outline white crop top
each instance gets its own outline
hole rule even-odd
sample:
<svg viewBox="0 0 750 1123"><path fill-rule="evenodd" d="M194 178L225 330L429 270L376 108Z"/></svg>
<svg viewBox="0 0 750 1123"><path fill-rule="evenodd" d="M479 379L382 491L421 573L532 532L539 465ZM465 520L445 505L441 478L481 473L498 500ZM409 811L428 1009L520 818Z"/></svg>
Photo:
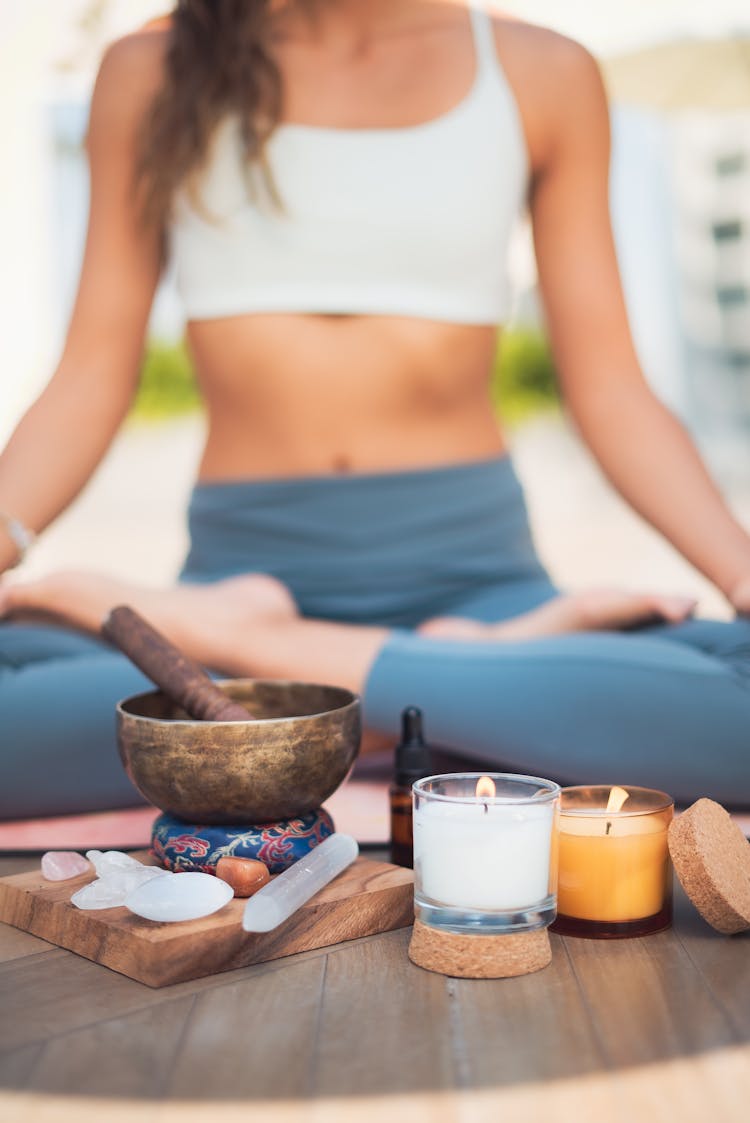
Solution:
<svg viewBox="0 0 750 1123"><path fill-rule="evenodd" d="M258 312L288 312L395 315L469 324L499 324L507 316L509 299L506 263L509 237L524 198L528 173L525 143L516 103L496 55L491 18L483 11L470 8L476 56L475 80L467 96L447 113L418 126L352 129L281 123L268 142L268 162L284 209L257 202L248 190L236 118L229 118L217 129L211 158L199 185L203 207L193 207L185 191L178 193L169 244L185 312L191 321Z"/></svg>

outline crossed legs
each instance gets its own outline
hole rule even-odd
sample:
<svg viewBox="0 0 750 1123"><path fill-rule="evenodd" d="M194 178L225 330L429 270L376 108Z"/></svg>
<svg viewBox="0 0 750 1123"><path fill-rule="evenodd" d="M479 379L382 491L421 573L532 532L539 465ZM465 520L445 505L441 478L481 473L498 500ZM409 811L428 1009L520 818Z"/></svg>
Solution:
<svg viewBox="0 0 750 1123"><path fill-rule="evenodd" d="M294 677L338 682L363 692L366 723L379 732L394 734L402 706L415 703L425 710L430 738L455 751L513 770L553 776L569 782L630 782L665 788L683 800L705 793L739 806L750 806L750 621L723 623L683 620L690 607L670 600L606 594L554 598L508 621L493 621L491 599L483 604L479 625L470 615L426 623L420 632L302 619L283 584L258 575L162 592L133 589L109 581L61 576L3 593L0 610L13 615L54 615L83 630L94 627L113 603L130 602L204 664L228 674ZM145 687L145 680L124 658L85 634L19 623L0 625L0 710L4 743L0 765L0 816L10 817L128 805L137 799L116 758L112 710L116 700ZM610 629L670 616L676 622L624 633Z"/></svg>

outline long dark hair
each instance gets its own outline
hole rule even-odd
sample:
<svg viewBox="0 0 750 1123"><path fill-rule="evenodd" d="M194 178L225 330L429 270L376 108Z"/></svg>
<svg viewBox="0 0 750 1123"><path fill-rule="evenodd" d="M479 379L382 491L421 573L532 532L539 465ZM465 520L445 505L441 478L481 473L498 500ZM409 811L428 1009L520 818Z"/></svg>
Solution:
<svg viewBox="0 0 750 1123"><path fill-rule="evenodd" d="M212 135L219 122L229 114L237 114L247 167L264 166L264 146L282 112L282 86L280 73L269 49L271 0L178 0L169 20L169 45L166 53L164 82L143 124L136 170L136 178L142 218L147 225L161 225L166 221L176 188L185 182L190 187L207 156ZM266 168L265 177L272 195L274 189Z"/></svg>

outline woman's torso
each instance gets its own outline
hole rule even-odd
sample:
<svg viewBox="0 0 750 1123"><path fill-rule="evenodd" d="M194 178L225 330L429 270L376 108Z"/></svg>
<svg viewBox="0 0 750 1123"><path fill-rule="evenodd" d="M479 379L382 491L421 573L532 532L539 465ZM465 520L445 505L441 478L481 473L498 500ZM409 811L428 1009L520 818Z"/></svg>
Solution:
<svg viewBox="0 0 750 1123"><path fill-rule="evenodd" d="M207 406L209 429L199 475L206 480L312 475L330 472L367 472L465 462L498 455L504 448L487 391L495 349L496 325L425 315L373 313L322 314L295 310L243 310L229 306L229 313L190 318L188 336ZM285 114L279 134L286 145L300 122L312 127L302 141L315 140L315 127L345 151L347 139L361 145L369 130L391 131L397 147L413 137L421 141L451 137L442 124L458 124L457 108L468 107L477 82L477 42L464 9L436 4L426 15L415 4L413 16L383 27L372 49L355 56L350 42L320 44L292 34L280 38L276 51L285 87ZM462 190L444 217L451 237L474 222L471 193ZM475 145L492 144L492 136L477 136ZM441 157L449 164L454 153L446 149ZM504 251L488 242L487 253Z"/></svg>

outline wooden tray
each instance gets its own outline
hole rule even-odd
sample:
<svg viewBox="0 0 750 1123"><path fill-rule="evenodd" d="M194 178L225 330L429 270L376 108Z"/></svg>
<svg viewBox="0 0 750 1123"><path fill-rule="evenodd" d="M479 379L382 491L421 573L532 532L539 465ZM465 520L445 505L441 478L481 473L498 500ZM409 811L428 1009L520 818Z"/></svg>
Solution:
<svg viewBox="0 0 750 1123"><path fill-rule="evenodd" d="M139 918L123 907L88 911L79 910L69 902L73 892L94 878L90 873L62 882L45 881L40 870L0 879L0 920L155 988L411 925L413 918L413 871L361 857L275 931L257 934L246 933L240 926L245 900L233 899L218 912L201 920L161 924ZM145 852L134 855L142 860L148 859Z"/></svg>

